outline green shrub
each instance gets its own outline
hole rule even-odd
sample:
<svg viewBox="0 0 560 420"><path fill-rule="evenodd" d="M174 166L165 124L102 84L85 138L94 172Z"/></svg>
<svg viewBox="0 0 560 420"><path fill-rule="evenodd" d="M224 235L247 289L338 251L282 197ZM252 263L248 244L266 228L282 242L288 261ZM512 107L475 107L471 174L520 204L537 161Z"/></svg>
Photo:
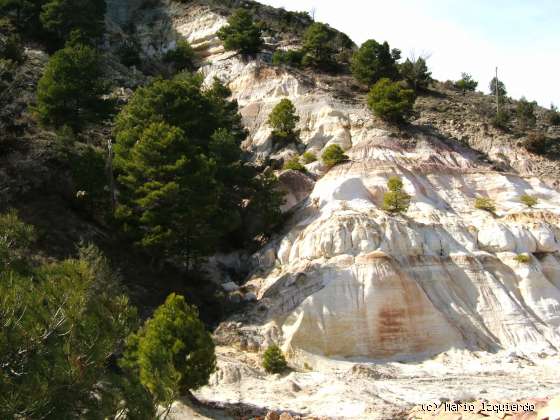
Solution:
<svg viewBox="0 0 560 420"><path fill-rule="evenodd" d="M25 260L28 255L30 245L35 241L35 232L32 226L22 222L15 210L11 210L6 213L0 214L0 272L10 269L15 270L19 269L25 264Z"/></svg>
<svg viewBox="0 0 560 420"><path fill-rule="evenodd" d="M509 112L505 109L501 108L499 112L495 114L491 122L493 127L498 128L503 130L507 130L511 118Z"/></svg>
<svg viewBox="0 0 560 420"><path fill-rule="evenodd" d="M174 67L175 71L192 70L195 68L194 63L195 54L190 44L185 40L181 39L177 41L175 48L166 52L163 58L164 62L170 64Z"/></svg>
<svg viewBox="0 0 560 420"><path fill-rule="evenodd" d="M296 125L299 121L299 118L296 113L296 109L293 103L289 99L284 98L275 106L268 118L268 124L274 129L272 134L274 138L287 142L297 140L297 136L295 132Z"/></svg>
<svg viewBox="0 0 560 420"><path fill-rule="evenodd" d="M496 208L493 200L489 198L483 197L479 197L475 199L474 207L477 209L482 210L492 213L496 212Z"/></svg>
<svg viewBox="0 0 560 420"><path fill-rule="evenodd" d="M286 370L287 366L286 360L280 348L276 345L270 345L266 350L263 355L263 359L262 363L263 367L267 373L281 373Z"/></svg>
<svg viewBox="0 0 560 420"><path fill-rule="evenodd" d="M524 141L523 145L527 151L536 154L540 155L544 155L547 151L547 138L545 134L541 132L533 132L528 135L526 140Z"/></svg>
<svg viewBox="0 0 560 420"><path fill-rule="evenodd" d="M243 54L253 55L259 52L264 44L261 28L254 22L251 14L246 9L238 9L228 18L228 25L222 28L218 32L218 36L223 42L225 50L237 51Z"/></svg>
<svg viewBox="0 0 560 420"><path fill-rule="evenodd" d="M455 87L460 90L464 92L469 91L475 91L478 85L478 82L474 80L470 74L466 73L462 73L461 75L461 79L455 82Z"/></svg>
<svg viewBox="0 0 560 420"><path fill-rule="evenodd" d="M391 50L387 42L380 44L374 40L367 40L354 54L351 61L351 69L354 76L357 80L369 86L373 85L381 79L386 78L393 80L398 79L399 75L398 69L396 64L400 57L400 51L395 49Z"/></svg>
<svg viewBox="0 0 560 420"><path fill-rule="evenodd" d="M432 80L431 73L428 69L426 61L424 58L420 57L412 60L408 59L398 67L402 77L407 83L410 88L417 92L419 91L426 90L429 86Z"/></svg>
<svg viewBox="0 0 560 420"><path fill-rule="evenodd" d="M304 55L303 51L297 50L288 50L284 51L278 50L273 53L272 60L272 65L284 65L299 68L301 67Z"/></svg>
<svg viewBox="0 0 560 420"><path fill-rule="evenodd" d="M531 102L527 101L523 96L519 101L516 108L516 118L517 126L519 130L524 131L528 128L533 128L536 124L536 117L534 112L536 106L536 102Z"/></svg>
<svg viewBox="0 0 560 420"><path fill-rule="evenodd" d="M5 59L10 60L16 63L21 63L24 59L24 48L21 42L20 38L17 34L13 34L8 36L3 44L0 44L0 57Z"/></svg>
<svg viewBox="0 0 560 420"><path fill-rule="evenodd" d="M404 88L397 82L393 82L387 78L383 78L376 83L371 89L368 96L368 107L375 115L387 121L396 122L400 122L404 120L412 114L415 98L414 91Z"/></svg>
<svg viewBox="0 0 560 420"><path fill-rule="evenodd" d="M153 317L147 320L143 326L137 333L131 334L127 340L125 353L120 365L126 370L134 373L139 377L141 382L152 394L156 403L167 406L180 396L187 394L190 390L197 389L207 384L211 373L216 369L215 347L211 337L198 317L198 311L195 307L187 305L183 296L172 294L167 297L164 304L155 311Z"/></svg>
<svg viewBox="0 0 560 420"><path fill-rule="evenodd" d="M546 115L546 119L547 123L551 125L556 126L560 125L560 114L558 111L557 107L552 104L551 105L550 110L547 111Z"/></svg>
<svg viewBox="0 0 560 420"><path fill-rule="evenodd" d="M288 170L293 170L302 172L306 172L307 171L304 165L301 164L298 157L297 156L293 158L284 163L283 168L283 169Z"/></svg>
<svg viewBox="0 0 560 420"><path fill-rule="evenodd" d="M317 156L313 153L308 151L304 153L302 157L304 164L309 164L314 162L317 161Z"/></svg>
<svg viewBox="0 0 560 420"><path fill-rule="evenodd" d="M332 167L336 165L344 162L348 160L348 156L344 152L342 148L338 145L334 144L327 147L322 154L322 160L325 165L329 167Z"/></svg>
<svg viewBox="0 0 560 420"><path fill-rule="evenodd" d="M403 191L403 184L402 180L398 177L390 177L387 183L388 192L384 194L383 201L382 209L387 212L393 214L401 213L405 213L408 209L410 204L411 196Z"/></svg>
<svg viewBox="0 0 560 420"><path fill-rule="evenodd" d="M527 264L530 263L531 259L530 255L524 254L519 254L514 257L514 260L518 262L519 263Z"/></svg>
<svg viewBox="0 0 560 420"><path fill-rule="evenodd" d="M520 197L520 201L528 207L531 208L535 206L538 202L537 198L528 194L524 194Z"/></svg>

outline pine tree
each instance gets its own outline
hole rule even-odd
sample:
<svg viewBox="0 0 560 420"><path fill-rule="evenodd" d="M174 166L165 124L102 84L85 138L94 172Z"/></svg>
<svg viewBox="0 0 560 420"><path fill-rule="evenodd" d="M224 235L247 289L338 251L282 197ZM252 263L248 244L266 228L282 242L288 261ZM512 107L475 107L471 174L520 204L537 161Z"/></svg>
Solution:
<svg viewBox="0 0 560 420"><path fill-rule="evenodd" d="M191 391L207 384L211 373L215 370L216 366L215 348L210 335L206 330L204 325L199 319L197 309L186 304L184 297L172 293L137 333L131 335L127 341L127 346L121 365L124 369L135 374L140 378L140 382L150 391L156 404L169 407L179 396L186 395Z"/></svg>
<svg viewBox="0 0 560 420"><path fill-rule="evenodd" d="M237 51L242 54L253 55L259 52L264 44L260 27L254 22L251 14L246 9L238 9L228 18L228 25L222 28L218 32L218 37L223 41L225 49Z"/></svg>
<svg viewBox="0 0 560 420"><path fill-rule="evenodd" d="M389 213L395 214L400 213L404 213L407 211L410 204L411 197L407 193L403 191L403 183L401 179L397 177L390 177L387 183L388 192L384 194L383 201L383 210Z"/></svg>
<svg viewBox="0 0 560 420"><path fill-rule="evenodd" d="M40 17L43 28L48 32L53 40L53 47L61 47L70 37L73 31L78 31L82 33L84 38L93 45L97 43L101 38L105 29L105 22L106 4L105 0L48 0L42 8Z"/></svg>
<svg viewBox="0 0 560 420"><path fill-rule="evenodd" d="M534 112L537 105L536 102L528 102L524 96L519 101L516 108L516 112L517 126L519 130L524 131L530 128L534 128L536 124L536 117Z"/></svg>
<svg viewBox="0 0 560 420"><path fill-rule="evenodd" d="M396 62L400 57L400 51L396 49L391 50L387 42L380 44L374 40L368 40L362 44L359 50L354 53L351 64L352 73L357 80L369 86L373 85L382 78L387 78L393 80L398 80L399 74Z"/></svg>
<svg viewBox="0 0 560 420"><path fill-rule="evenodd" d="M461 79L456 82L455 83L455 87L456 87L461 90L462 90L464 94L466 91L475 91L478 85L478 82L474 80L470 74L466 73L462 73L461 75Z"/></svg>
<svg viewBox="0 0 560 420"><path fill-rule="evenodd" d="M333 30L323 23L314 22L316 23L311 24L304 34L302 44L302 50L305 55L302 62L304 66L310 66L325 70L331 70L336 66L336 62L334 58L336 52L335 43L335 34Z"/></svg>
<svg viewBox="0 0 560 420"><path fill-rule="evenodd" d="M411 60L407 59L404 63L400 65L400 73L402 77L407 83L410 88L417 92L427 89L432 80L431 77L431 73L428 69L426 61L423 57Z"/></svg>
<svg viewBox="0 0 560 420"><path fill-rule="evenodd" d="M368 106L375 115L387 121L394 122L403 122L412 112L415 100L415 96L414 91L404 88L397 82L393 82L389 79L383 78L376 83L371 89L368 96Z"/></svg>
<svg viewBox="0 0 560 420"><path fill-rule="evenodd" d="M106 92L104 82L99 53L91 47L85 45L77 44L58 51L50 58L45 71L38 84L37 97L37 114L43 123L57 127L68 125L75 129L80 129L87 123L102 118L107 112L108 103L100 97Z"/></svg>
<svg viewBox="0 0 560 420"><path fill-rule="evenodd" d="M296 126L299 121L299 118L296 113L296 109L293 103L289 99L284 98L275 106L268 118L268 124L274 129L272 134L274 138L285 142L297 140L297 135L295 131Z"/></svg>

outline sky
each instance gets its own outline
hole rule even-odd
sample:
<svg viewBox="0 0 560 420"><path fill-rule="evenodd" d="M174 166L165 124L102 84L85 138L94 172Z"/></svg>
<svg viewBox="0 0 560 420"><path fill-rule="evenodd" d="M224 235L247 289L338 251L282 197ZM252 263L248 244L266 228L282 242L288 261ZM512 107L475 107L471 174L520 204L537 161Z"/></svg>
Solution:
<svg viewBox="0 0 560 420"><path fill-rule="evenodd" d="M548 108L552 102L560 107L560 0L554 0L336 0L259 0L262 3L297 11L315 11L315 20L327 23L348 35L359 45L368 39L388 41L391 47L401 49L403 58L411 56L429 56L428 63L434 78L442 81L459 79L462 72L470 73L479 83L478 90L488 93L488 86L497 66L499 77L505 84L509 96L517 99L523 96Z"/></svg>

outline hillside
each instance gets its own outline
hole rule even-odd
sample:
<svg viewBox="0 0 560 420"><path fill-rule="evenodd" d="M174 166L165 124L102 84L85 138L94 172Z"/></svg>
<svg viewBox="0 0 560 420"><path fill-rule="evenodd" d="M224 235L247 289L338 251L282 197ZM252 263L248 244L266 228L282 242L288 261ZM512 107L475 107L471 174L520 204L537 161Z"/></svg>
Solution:
<svg viewBox="0 0 560 420"><path fill-rule="evenodd" d="M56 132L39 125L32 114L36 84L49 56L42 46L28 43L24 60L1 98L0 212L16 207L23 220L37 226L39 241L34 252L43 260L58 260L73 255L79 240L97 243L120 272L135 303L146 316L172 291L183 293L200 308L203 317L214 329L219 369L195 396L214 407L205 409L209 418L265 415L268 410L326 418L405 418L413 406L437 399L505 401L559 395L560 389L558 373L560 338L560 166L558 150L560 128L546 123L546 110L538 107L536 129L547 134L545 153L530 153L525 146L530 132L516 132L514 119L505 130L491 126L493 98L478 92L461 92L448 83L435 81L417 99L408 124L387 124L367 110L365 89L351 77L345 56L357 47L343 34L335 34L343 64L335 73L271 64L273 50L300 47L302 34L312 22L308 16L270 8L251 1L129 2L108 0L106 57L104 65L112 83L112 95L124 105L137 87L155 79L162 66L161 55L184 38L195 49L198 68L208 87L216 77L230 89L249 134L242 147L253 167L274 169L285 197L283 226L260 248L229 250L210 257L205 266L207 279L185 282L185 272L169 261L159 267L125 240L112 223L91 214L75 197L81 186L76 181L72 161L61 149ZM216 34L236 7L245 7L265 23L263 52L252 58L226 51ZM277 146L267 120L275 105L287 97L297 108L300 143ZM287 160L308 151L319 157L332 144L340 146L350 159L330 169L319 161L307 164L305 172L280 169ZM406 214L390 215L382 209L389 177L400 177L412 201ZM280 345L292 371L281 375L266 375L260 365L260 356L271 343ZM80 135L84 142L103 150L115 127L109 120L90 126ZM127 67L120 62L117 45L128 40L137 42L142 64ZM191 418L188 409L178 402L171 412L175 419ZM491 212L475 207L479 197L491 198L496 206ZM526 193L539 201L530 209L519 200ZM517 101L509 100L506 106L514 109Z"/></svg>

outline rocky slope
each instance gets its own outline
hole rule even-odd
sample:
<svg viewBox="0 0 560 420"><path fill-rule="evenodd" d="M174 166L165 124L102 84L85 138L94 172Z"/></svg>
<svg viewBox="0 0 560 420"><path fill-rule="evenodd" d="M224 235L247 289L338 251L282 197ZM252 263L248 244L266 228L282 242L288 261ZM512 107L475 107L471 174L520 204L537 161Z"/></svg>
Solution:
<svg viewBox="0 0 560 420"><path fill-rule="evenodd" d="M246 312L223 324L216 332L216 339L225 346L220 352L220 371L200 396L231 402L242 402L338 417L373 418L386 409L391 417L407 404L424 402L442 392L441 379L452 372L458 381L446 389L455 395L463 388L494 393L495 397L518 398L531 392L559 392L560 384L549 368L557 365L560 342L560 194L556 188L558 163L531 155L483 122L470 121L469 104L458 95L438 88L437 95L419 99L417 117L408 128L397 132L371 117L359 92L349 93L348 80L269 66L266 54L252 61L224 52L214 33L225 23L225 17L206 5L195 3L189 6L173 4L168 42L178 35L187 38L206 60L201 70L209 83L216 76L230 85L251 135L244 146L253 153L255 161L273 163L308 150L318 155L330 143L344 147L351 160L328 171L318 163L308 165L309 175L291 172L279 174L289 197L287 207L294 212L283 233L252 258L254 268L243 289L254 293L258 299ZM301 144L277 150L272 143L266 120L273 106L286 96L294 102L300 116ZM281 344L293 367L302 370L272 382L260 373L256 356L232 351L232 347L257 353L273 342ZM412 196L412 204L405 216L389 216L380 209L387 178L397 175L403 179L406 192ZM473 208L475 197L489 197L497 203L495 214ZM454 105L454 121L434 111L433 104ZM538 197L539 205L529 210L518 199L525 193ZM543 388L535 390L527 380L535 375L543 379ZM531 256L527 264L514 258L523 252ZM492 382L505 380L511 384L495 387ZM491 379L477 377L486 370ZM504 350L511 360L502 360Z"/></svg>

